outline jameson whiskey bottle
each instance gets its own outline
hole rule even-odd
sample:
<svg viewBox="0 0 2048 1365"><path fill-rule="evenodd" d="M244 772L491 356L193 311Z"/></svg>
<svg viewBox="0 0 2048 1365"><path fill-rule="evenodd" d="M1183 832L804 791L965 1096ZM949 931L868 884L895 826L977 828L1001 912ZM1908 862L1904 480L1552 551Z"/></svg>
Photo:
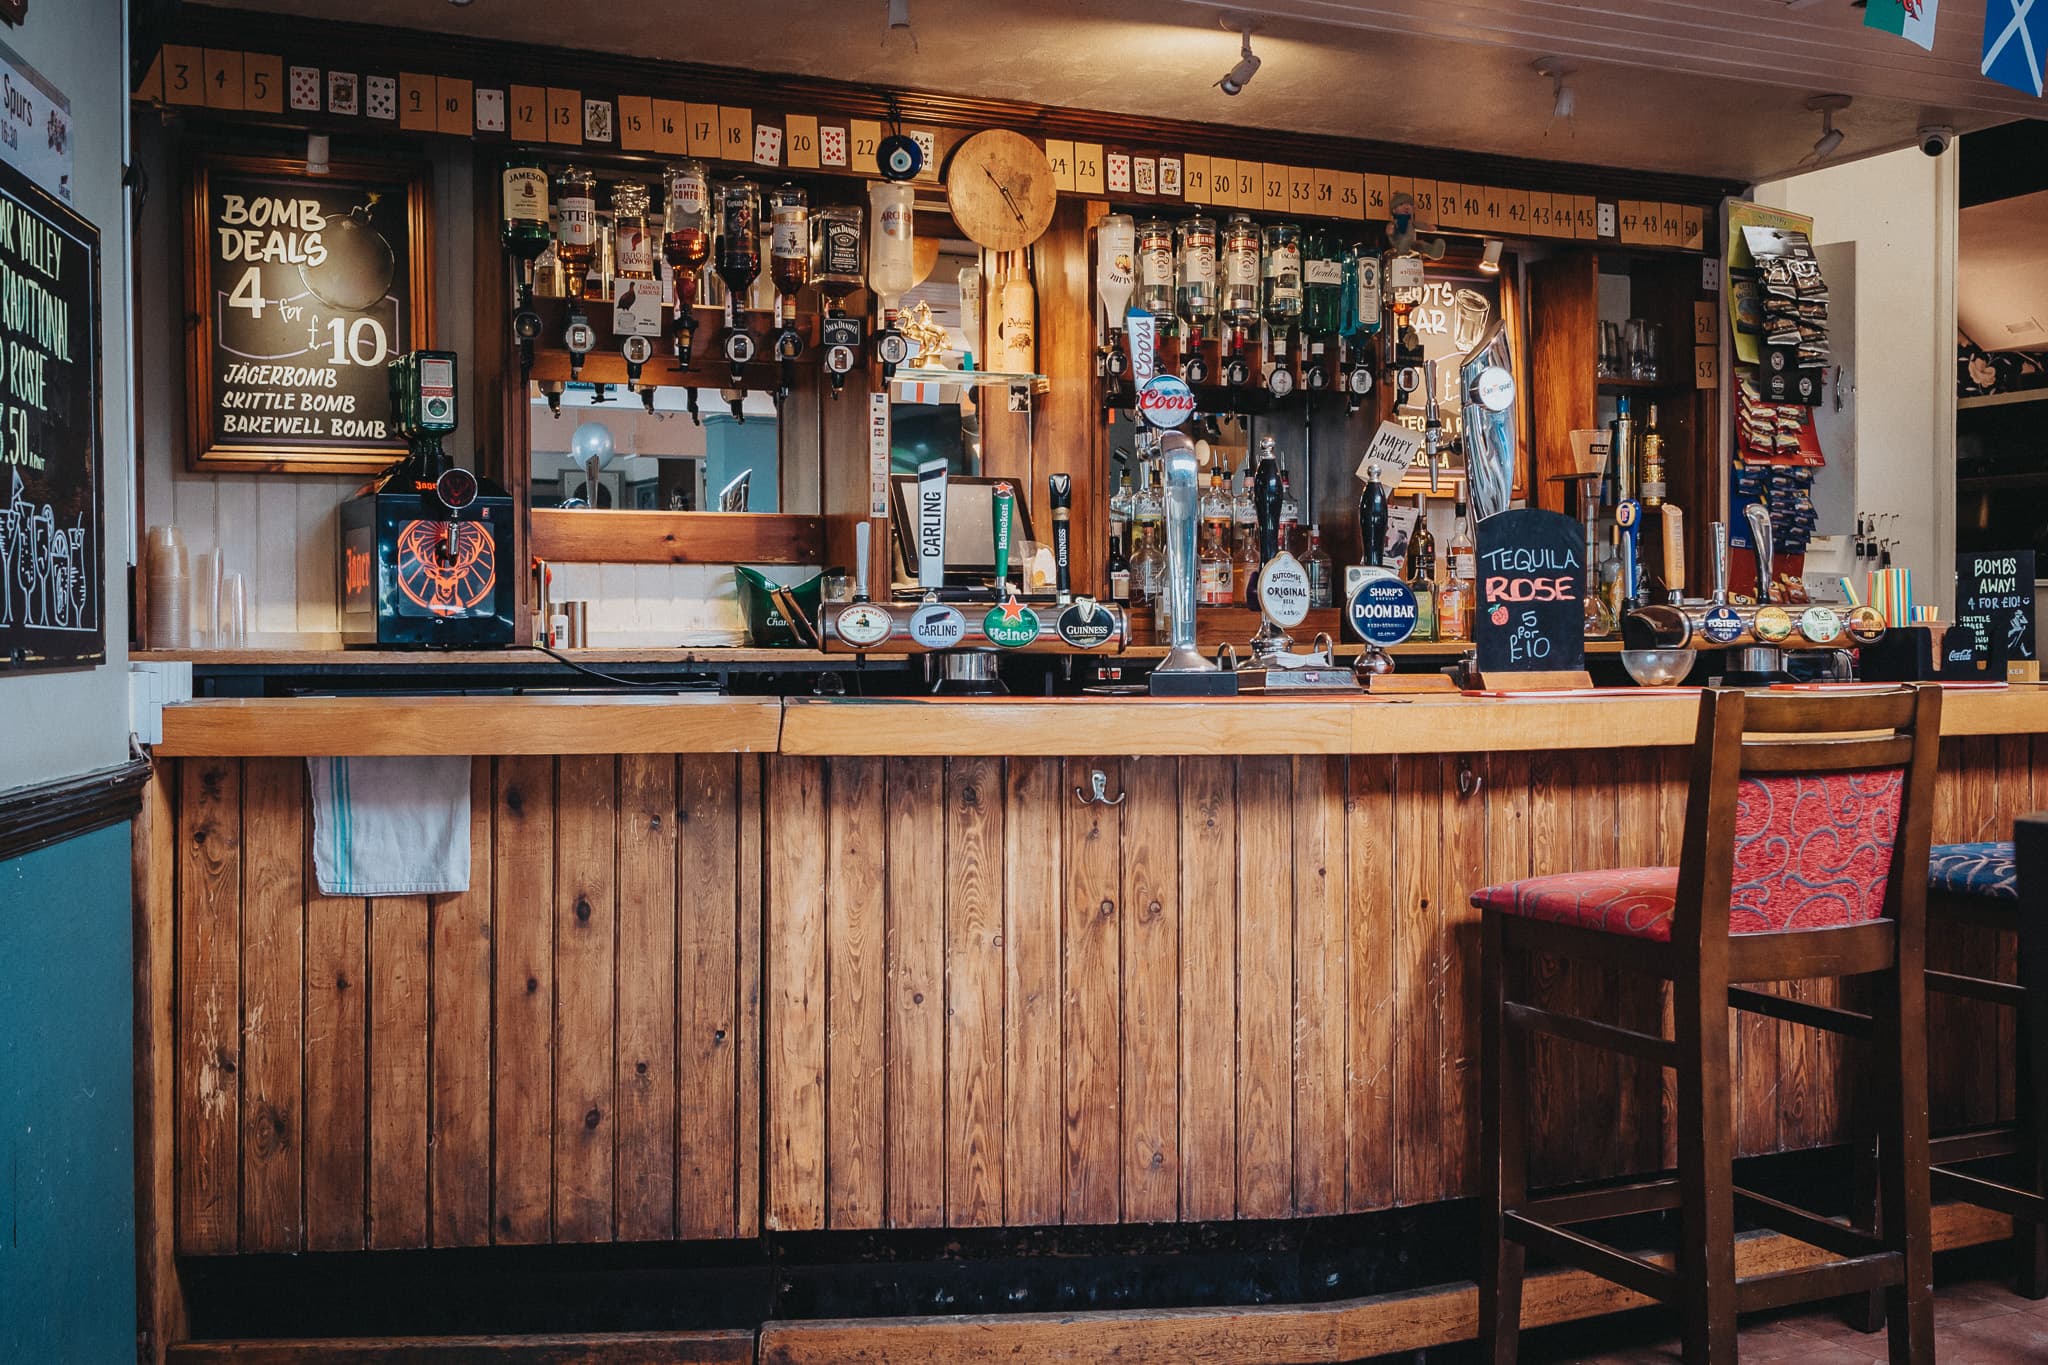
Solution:
<svg viewBox="0 0 2048 1365"><path fill-rule="evenodd" d="M594 175L586 168L570 167L556 180L556 191L559 220L556 256L564 272L565 291L573 301L587 296L589 269L595 258L598 238Z"/></svg>
<svg viewBox="0 0 2048 1365"><path fill-rule="evenodd" d="M549 188L545 166L539 157L527 155L508 158L501 175L501 240L509 256L520 266L522 295L531 296L533 263L550 245Z"/></svg>

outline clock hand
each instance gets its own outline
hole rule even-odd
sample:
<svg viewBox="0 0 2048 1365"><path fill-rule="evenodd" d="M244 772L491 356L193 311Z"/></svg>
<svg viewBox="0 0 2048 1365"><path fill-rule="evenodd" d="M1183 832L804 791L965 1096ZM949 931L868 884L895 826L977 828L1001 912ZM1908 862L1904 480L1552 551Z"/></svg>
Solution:
<svg viewBox="0 0 2048 1365"><path fill-rule="evenodd" d="M1027 221L1016 204L1008 188L996 178L985 164L983 168L985 176L995 185L1007 205L1021 226L1027 225Z"/></svg>

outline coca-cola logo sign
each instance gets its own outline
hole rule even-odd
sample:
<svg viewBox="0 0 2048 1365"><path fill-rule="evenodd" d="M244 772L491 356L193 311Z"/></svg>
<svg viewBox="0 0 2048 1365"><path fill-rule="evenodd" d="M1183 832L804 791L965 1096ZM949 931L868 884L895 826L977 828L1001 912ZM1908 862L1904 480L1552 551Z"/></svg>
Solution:
<svg viewBox="0 0 2048 1365"><path fill-rule="evenodd" d="M1162 428L1176 428L1184 424L1196 412L1196 400L1188 384L1175 375L1161 373L1147 381L1139 390L1136 401L1137 412L1152 426Z"/></svg>

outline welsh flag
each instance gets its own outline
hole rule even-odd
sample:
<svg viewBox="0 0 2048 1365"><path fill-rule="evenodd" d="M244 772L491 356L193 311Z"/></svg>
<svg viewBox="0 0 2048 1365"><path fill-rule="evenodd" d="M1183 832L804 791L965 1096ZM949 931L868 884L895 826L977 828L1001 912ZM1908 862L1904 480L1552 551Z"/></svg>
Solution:
<svg viewBox="0 0 2048 1365"><path fill-rule="evenodd" d="M1901 36L1927 50L1932 51L1939 0L1867 0L1865 26Z"/></svg>

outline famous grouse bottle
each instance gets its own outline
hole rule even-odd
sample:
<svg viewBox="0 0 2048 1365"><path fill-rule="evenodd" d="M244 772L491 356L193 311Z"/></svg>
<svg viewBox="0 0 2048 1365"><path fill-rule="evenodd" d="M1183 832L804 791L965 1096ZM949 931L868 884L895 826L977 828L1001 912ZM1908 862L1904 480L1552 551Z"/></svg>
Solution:
<svg viewBox="0 0 2048 1365"><path fill-rule="evenodd" d="M675 346L679 363L686 369L690 366L690 344L695 328L694 314L700 270L709 259L711 240L711 204L707 169L702 161L684 160L669 164L664 172L666 207L664 254L675 282L677 323Z"/></svg>

